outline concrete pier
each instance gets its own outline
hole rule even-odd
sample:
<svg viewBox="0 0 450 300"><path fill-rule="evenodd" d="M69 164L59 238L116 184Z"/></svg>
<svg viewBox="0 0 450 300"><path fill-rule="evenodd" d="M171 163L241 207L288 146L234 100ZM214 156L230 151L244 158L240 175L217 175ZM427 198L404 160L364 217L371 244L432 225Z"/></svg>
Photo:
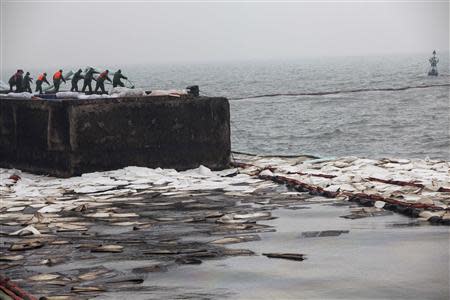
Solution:
<svg viewBox="0 0 450 300"><path fill-rule="evenodd" d="M83 100L70 99L64 100L44 100L0 99L0 167L15 168L34 173L48 174L61 177L68 177L88 172L121 168L127 166L137 166L169 168L180 170L198 167L201 164L213 169L221 169L228 166L230 157L230 123L229 104L227 98L155 96L151 97L136 97Z"/></svg>

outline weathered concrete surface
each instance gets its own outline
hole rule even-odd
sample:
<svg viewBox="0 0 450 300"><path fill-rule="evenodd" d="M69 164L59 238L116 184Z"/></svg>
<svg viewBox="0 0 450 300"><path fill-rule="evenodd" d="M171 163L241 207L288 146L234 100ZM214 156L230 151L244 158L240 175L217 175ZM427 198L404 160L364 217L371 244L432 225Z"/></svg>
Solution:
<svg viewBox="0 0 450 300"><path fill-rule="evenodd" d="M174 168L180 170L194 168L201 164L214 169L221 169L229 165L230 147L229 104L227 98L193 97L177 98L161 96L157 97L140 97L86 100L30 100L4 99L0 100L0 167L15 168L31 172L66 177L94 171L120 168L131 165L151 167Z"/></svg>

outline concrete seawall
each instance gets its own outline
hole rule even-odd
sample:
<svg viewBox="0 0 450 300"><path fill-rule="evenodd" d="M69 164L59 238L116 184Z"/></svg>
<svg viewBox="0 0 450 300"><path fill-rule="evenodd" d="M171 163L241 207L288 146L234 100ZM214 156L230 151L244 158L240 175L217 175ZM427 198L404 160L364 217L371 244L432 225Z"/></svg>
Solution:
<svg viewBox="0 0 450 300"><path fill-rule="evenodd" d="M229 104L226 98L199 97L195 98L186 97L178 98L163 96L155 97L138 97L85 100L34 100L0 99L0 167L15 168L35 173L40 173L63 177L78 175L87 172L120 168L133 165L138 166L172 168L180 170L194 168L202 164L213 169L220 169L228 167L231 149L230 142L230 123Z"/></svg>

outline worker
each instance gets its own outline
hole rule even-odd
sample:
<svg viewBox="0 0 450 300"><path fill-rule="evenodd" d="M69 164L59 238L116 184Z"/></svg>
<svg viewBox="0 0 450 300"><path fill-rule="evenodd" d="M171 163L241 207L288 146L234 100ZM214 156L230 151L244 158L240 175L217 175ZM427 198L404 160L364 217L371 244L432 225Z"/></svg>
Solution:
<svg viewBox="0 0 450 300"><path fill-rule="evenodd" d="M93 76L94 74L98 74L99 72L96 71L92 68L90 68L86 73L84 77L84 81L82 89L82 92L85 92L87 86L89 88L89 92L92 93L92 84L91 86L92 80L96 80Z"/></svg>
<svg viewBox="0 0 450 300"><path fill-rule="evenodd" d="M62 73L63 71L61 68L60 70L56 72L53 76L53 80L54 90L56 94L59 90L59 88L62 80L65 84L66 82L64 78Z"/></svg>
<svg viewBox="0 0 450 300"><path fill-rule="evenodd" d="M95 94L100 87L101 90L103 95L104 94L106 93L104 86L104 81L107 80L110 82L112 82L108 75L109 74L109 70L106 70L103 72L98 76L96 85L94 93L95 91Z"/></svg>
<svg viewBox="0 0 450 300"><path fill-rule="evenodd" d="M120 69L118 71L114 73L113 79L112 84L113 82L113 88L118 86L123 87L124 87L124 83L121 80L122 78L126 80L128 79L127 77L123 76Z"/></svg>
<svg viewBox="0 0 450 300"><path fill-rule="evenodd" d="M47 75L47 73L42 73L44 74L39 75L37 80L36 81L36 92L39 92L39 94L43 94L42 87L43 82L47 83L47 85L50 85L46 77Z"/></svg>
<svg viewBox="0 0 450 300"><path fill-rule="evenodd" d="M72 80L71 81L71 90L69 91L74 91L78 92L78 82L79 80L85 78L83 77L85 76L81 75L82 71L82 69L79 69L73 76Z"/></svg>
<svg viewBox="0 0 450 300"><path fill-rule="evenodd" d="M30 77L30 73L28 72L27 72L24 77L23 80L23 90L26 92L32 93L32 91L30 83L34 82L33 81L33 78Z"/></svg>
<svg viewBox="0 0 450 300"><path fill-rule="evenodd" d="M13 92L13 87L17 88L15 90L16 93L19 93L23 91L23 70L19 69L20 70L17 70L15 74L10 78L8 82L10 86L10 92Z"/></svg>

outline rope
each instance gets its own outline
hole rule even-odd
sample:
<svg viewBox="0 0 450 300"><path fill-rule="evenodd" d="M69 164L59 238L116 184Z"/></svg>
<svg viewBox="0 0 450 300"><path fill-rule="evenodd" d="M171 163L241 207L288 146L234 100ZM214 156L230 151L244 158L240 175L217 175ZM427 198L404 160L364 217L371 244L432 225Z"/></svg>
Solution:
<svg viewBox="0 0 450 300"><path fill-rule="evenodd" d="M237 151L232 151L232 153L250 156L256 156L264 158L276 157L285 158L290 158L305 157L313 159L318 159L321 158L313 155L305 154L301 154L283 155L266 155L250 153L243 152Z"/></svg>
<svg viewBox="0 0 450 300"><path fill-rule="evenodd" d="M135 88L135 84L132 82L130 81L132 80L127 79L127 82L132 86L130 87L131 89Z"/></svg>
<svg viewBox="0 0 450 300"><path fill-rule="evenodd" d="M366 88L350 90L333 91L315 92L311 92L289 93L284 93L268 94L249 96L247 97L231 98L228 100L238 100L251 99L267 97L290 96L318 96L338 94L355 93L363 92L378 91L400 91L412 89L419 89L435 87L439 87L450 86L450 83L445 83L443 84L435 84L415 86L410 86L395 88Z"/></svg>

